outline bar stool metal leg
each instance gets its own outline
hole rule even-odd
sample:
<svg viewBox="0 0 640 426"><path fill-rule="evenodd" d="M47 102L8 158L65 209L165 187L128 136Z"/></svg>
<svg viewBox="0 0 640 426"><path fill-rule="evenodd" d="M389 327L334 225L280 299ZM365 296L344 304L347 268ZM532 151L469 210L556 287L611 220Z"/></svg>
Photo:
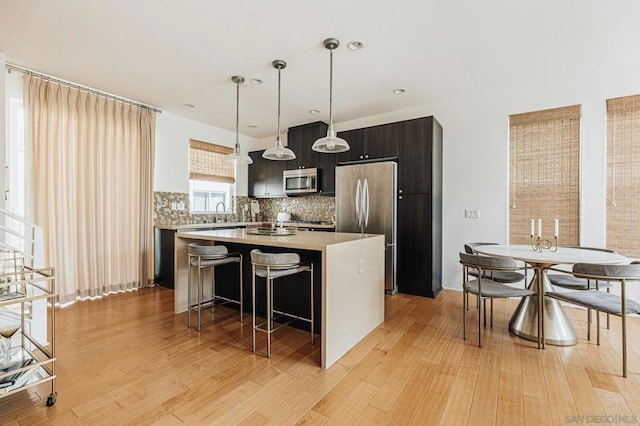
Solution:
<svg viewBox="0 0 640 426"><path fill-rule="evenodd" d="M310 294L311 316L311 323L310 321L311 327L311 343L313 346L314 342L314 282L313 267L313 263L311 263L310 268Z"/></svg>
<svg viewBox="0 0 640 426"><path fill-rule="evenodd" d="M189 255L188 260L189 258L188 275L188 327L191 328L191 323L192 303L192 291L191 287L192 283L192 271L191 258Z"/></svg>
<svg viewBox="0 0 640 426"><path fill-rule="evenodd" d="M252 350L255 354L256 350L256 314L255 309L256 305L255 300L255 289L256 273L255 269L256 269L255 265L252 265Z"/></svg>
<svg viewBox="0 0 640 426"><path fill-rule="evenodd" d="M242 254L239 254L240 259L239 268L239 289L240 309L239 307L240 315L240 321L242 324L243 320L243 267L243 258Z"/></svg>
<svg viewBox="0 0 640 426"><path fill-rule="evenodd" d="M201 330L201 314L202 298L202 294L203 286L202 279L201 262L199 257L197 266L198 272L198 290L197 292L198 314L197 331L200 332Z"/></svg>

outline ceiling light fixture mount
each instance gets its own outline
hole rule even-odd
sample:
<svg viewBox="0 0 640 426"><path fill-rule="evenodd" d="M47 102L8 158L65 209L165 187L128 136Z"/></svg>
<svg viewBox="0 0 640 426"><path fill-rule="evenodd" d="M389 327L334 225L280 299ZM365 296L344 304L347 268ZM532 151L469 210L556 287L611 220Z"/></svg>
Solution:
<svg viewBox="0 0 640 426"><path fill-rule="evenodd" d="M347 46L349 50L355 51L360 50L364 47L364 43L360 41L350 41Z"/></svg>
<svg viewBox="0 0 640 426"><path fill-rule="evenodd" d="M324 47L330 51L330 76L329 107L329 125L327 133L327 136L316 140L312 147L312 150L323 153L338 153L348 151L350 148L347 142L343 139L336 136L336 133L333 127L332 114L332 97L333 75L333 52L339 45L339 41L335 38L328 38L324 40Z"/></svg>
<svg viewBox="0 0 640 426"><path fill-rule="evenodd" d="M395 94L402 94L406 93L407 90L404 88L397 88L392 91L394 95Z"/></svg>
<svg viewBox="0 0 640 426"><path fill-rule="evenodd" d="M262 155L265 159L282 161L295 159L296 157L293 151L283 146L281 139L280 128L281 102L281 70L286 67L286 62L282 60L274 60L272 63L273 67L278 70L278 89L277 124L277 134L276 145L266 150Z"/></svg>
<svg viewBox="0 0 640 426"><path fill-rule="evenodd" d="M231 78L232 82L236 84L236 136L234 152L229 154L224 157L224 161L233 163L238 164L252 164L253 162L251 158L247 154L242 155L239 140L239 90L240 84L244 83L245 79L240 76L232 76Z"/></svg>

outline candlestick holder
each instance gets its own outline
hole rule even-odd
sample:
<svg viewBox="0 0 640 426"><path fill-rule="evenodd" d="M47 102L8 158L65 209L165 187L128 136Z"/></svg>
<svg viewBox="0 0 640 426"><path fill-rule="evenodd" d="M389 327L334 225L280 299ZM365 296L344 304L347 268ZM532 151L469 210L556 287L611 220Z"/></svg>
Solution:
<svg viewBox="0 0 640 426"><path fill-rule="evenodd" d="M556 252L558 247L558 237L555 235L553 241L547 239L543 239L539 236L534 239L534 235L531 235L531 245L533 250L541 252L545 249L549 250L551 252Z"/></svg>

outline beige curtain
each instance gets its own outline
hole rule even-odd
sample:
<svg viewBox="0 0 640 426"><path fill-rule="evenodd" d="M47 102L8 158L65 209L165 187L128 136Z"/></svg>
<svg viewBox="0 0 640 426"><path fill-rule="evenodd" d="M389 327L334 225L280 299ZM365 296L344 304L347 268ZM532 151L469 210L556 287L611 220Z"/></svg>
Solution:
<svg viewBox="0 0 640 426"><path fill-rule="evenodd" d="M155 132L155 111L31 76L25 76L24 91L28 161L32 168L27 188L34 205L35 221L44 230L46 263L56 268L59 302L66 303L84 297L91 297L146 286L153 277L152 234L153 165Z"/></svg>

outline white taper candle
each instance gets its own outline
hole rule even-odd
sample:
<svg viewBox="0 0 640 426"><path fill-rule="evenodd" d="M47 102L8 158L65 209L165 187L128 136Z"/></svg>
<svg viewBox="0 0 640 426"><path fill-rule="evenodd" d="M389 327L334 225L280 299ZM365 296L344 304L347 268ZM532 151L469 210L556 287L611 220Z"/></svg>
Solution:
<svg viewBox="0 0 640 426"><path fill-rule="evenodd" d="M541 219L538 219L538 237L541 237L542 233L541 227L542 229L542 223Z"/></svg>

